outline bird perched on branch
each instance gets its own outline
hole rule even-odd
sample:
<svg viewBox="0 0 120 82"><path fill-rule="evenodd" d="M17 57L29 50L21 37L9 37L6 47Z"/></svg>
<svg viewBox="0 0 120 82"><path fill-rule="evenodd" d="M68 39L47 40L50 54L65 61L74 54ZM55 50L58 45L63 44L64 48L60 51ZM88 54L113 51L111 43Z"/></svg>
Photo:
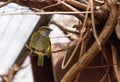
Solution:
<svg viewBox="0 0 120 82"><path fill-rule="evenodd" d="M46 26L43 26L39 28L38 31L32 34L29 45L30 48L36 52L34 53L38 55L38 59L37 62L38 66L39 66L43 67L44 65L44 56L48 56L49 58L49 53L47 53L51 51L51 44L50 40L49 35L52 30L53 29L51 29Z"/></svg>

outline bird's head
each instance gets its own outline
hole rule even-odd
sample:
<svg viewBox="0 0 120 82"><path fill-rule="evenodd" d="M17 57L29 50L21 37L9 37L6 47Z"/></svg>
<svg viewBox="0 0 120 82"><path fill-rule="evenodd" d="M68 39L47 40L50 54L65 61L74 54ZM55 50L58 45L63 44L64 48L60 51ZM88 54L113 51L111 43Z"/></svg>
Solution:
<svg viewBox="0 0 120 82"><path fill-rule="evenodd" d="M40 32L42 30L46 31L46 30L51 32L53 30L51 29L47 26L43 26L39 28Z"/></svg>
<svg viewBox="0 0 120 82"><path fill-rule="evenodd" d="M49 35L52 30L53 29L51 29L47 26L43 26L39 28L39 31L43 34L41 35L48 36Z"/></svg>

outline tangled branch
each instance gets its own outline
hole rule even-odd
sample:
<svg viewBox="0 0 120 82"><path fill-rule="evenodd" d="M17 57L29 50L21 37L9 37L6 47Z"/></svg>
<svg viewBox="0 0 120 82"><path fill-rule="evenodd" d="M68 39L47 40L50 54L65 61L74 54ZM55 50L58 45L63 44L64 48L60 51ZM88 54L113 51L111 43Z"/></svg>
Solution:
<svg viewBox="0 0 120 82"><path fill-rule="evenodd" d="M73 80L76 76L76 75L80 70L80 72L84 70L86 67L97 54L99 51L99 50L98 46L96 42L94 42L94 43L84 55L84 56L81 57L78 61L78 62L73 65L64 76L61 81L62 82L73 82ZM117 7L113 1L109 0L107 0L107 2L111 10L110 9L110 14L108 19L101 33L98 38L100 41L102 46L103 45L106 43L113 31L117 22L116 19L117 21L117 13L116 15L117 11Z"/></svg>
<svg viewBox="0 0 120 82"><path fill-rule="evenodd" d="M16 73L17 72L20 70L21 70L27 67L29 64L23 67L20 67L16 64L14 64L13 67L10 68L8 74L2 75L0 75L1 79L2 77L2 82L12 82L12 80L13 80Z"/></svg>
<svg viewBox="0 0 120 82"><path fill-rule="evenodd" d="M67 0L59 1L55 0L43 1L25 0L7 0L9 1L3 0L0 1L6 1L4 4L0 5L0 7L2 7L10 3L10 2L14 2L23 6L26 6L33 10L33 12L29 12L13 13L11 14L1 13L1 15L22 15L20 14L24 15L29 14L33 15L34 14L38 15L49 14L71 14L75 16L81 21L82 21L82 25L85 27L91 27L93 24L93 32L96 40L93 44L81 57L78 61L78 62L73 65L68 71L62 79L61 82L73 82L73 79L76 77L77 73L83 71L92 60L97 54L101 49L102 46L107 42L113 31L116 24L117 17L116 12L117 12L117 8L113 1L114 0L108 0L106 1L108 4L110 8L109 14L110 14L106 24L105 25L102 31L99 36L100 37L97 37L96 28L95 30L95 25L99 24L104 21L99 21L103 18L104 14L106 19L106 12L103 12L107 10L107 8L105 8L105 10L95 7L99 10L94 10L94 13L93 10L95 8L89 8L87 12L82 10L86 10L87 8L87 4L84 4L80 2L73 0ZM69 47L67 48L55 51L49 52L45 52L48 53L56 53L64 50L69 49ZM13 76L9 77L9 75L4 76L6 77L1 76L3 79L7 81L7 80L3 78L11 78L8 80L12 80L13 78ZM95 1L96 3L100 5L105 5L104 2L103 2L96 0ZM88 14L91 13L92 11L92 15L91 18L89 17L86 18L86 15L84 13ZM14 68L14 65L12 69L11 67L12 72L13 70L15 71L11 73L10 71L10 73L14 75L14 72L17 72ZM105 76L108 73L109 69L107 69ZM86 21L85 25L84 23L84 18ZM116 29L120 26L119 25L115 27L117 28ZM118 30L116 30L117 32L117 36L118 34ZM116 68L114 68L115 70L116 72ZM38 11L36 10L37 8L38 10ZM73 45L76 46L76 45L77 44ZM93 5L92 3L91 5ZM95 19L94 17L95 15ZM92 17L92 21L91 19ZM99 47L98 45L99 43ZM104 80L104 77L103 78Z"/></svg>

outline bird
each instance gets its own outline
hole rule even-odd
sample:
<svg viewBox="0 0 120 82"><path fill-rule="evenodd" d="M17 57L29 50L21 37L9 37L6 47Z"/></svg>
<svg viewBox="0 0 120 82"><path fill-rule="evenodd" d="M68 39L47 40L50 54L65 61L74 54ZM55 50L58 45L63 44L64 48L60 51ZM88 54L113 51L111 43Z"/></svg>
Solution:
<svg viewBox="0 0 120 82"><path fill-rule="evenodd" d="M49 57L49 53L47 53L51 51L51 44L50 40L49 35L52 30L53 29L48 28L48 26L44 26L40 27L37 31L33 33L30 39L29 47L34 51L36 52L34 53L38 55L37 65L43 67L44 67L44 56L45 56Z"/></svg>

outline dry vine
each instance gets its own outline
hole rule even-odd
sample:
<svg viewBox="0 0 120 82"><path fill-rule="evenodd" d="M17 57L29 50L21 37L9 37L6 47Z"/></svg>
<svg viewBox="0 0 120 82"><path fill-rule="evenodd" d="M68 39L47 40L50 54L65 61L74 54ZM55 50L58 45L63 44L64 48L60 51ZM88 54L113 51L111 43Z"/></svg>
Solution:
<svg viewBox="0 0 120 82"><path fill-rule="evenodd" d="M86 67L97 54L99 52L99 48L97 47L99 47L96 42L89 48L89 49L85 54L85 55L80 58L78 62L73 65L70 69L69 71L68 69L68 71L62 79L61 82L72 82L73 80L76 76L77 72L79 72L80 70L80 72L84 70ZM105 1L107 2L111 10L110 9L110 14L108 19L101 33L98 38L102 46L103 45L106 43L113 31L117 22L116 20L117 18L117 13L116 15L117 11L117 7L116 4L112 1L110 0Z"/></svg>
<svg viewBox="0 0 120 82"><path fill-rule="evenodd" d="M96 11L94 8L92 0L88 0L88 3L86 4L73 0L51 0L45 1L47 0L42 1L26 0L27 1L21 0L0 0L6 3L0 5L0 7L2 7L10 3L10 2L14 2L23 6L26 6L30 8L34 12L29 12L15 13L9 14L1 13L1 15L23 15L28 14L32 15L34 14L38 15L49 14L68 14L76 16L82 23L82 26L78 25L78 28L76 29L81 29L81 31L80 32L80 37L78 41L77 45L75 44L71 47L76 46L74 51L72 55L74 55L74 54L78 48L79 45L81 45L81 47L79 59L68 71L64 76L61 81L62 82L77 82L80 75L78 75L78 73L81 74L81 72L86 68L90 68L86 65L88 65L100 51L101 50L103 50L102 53L108 65L110 61L106 59L108 58L106 55L107 51L101 48L104 48L104 46L108 41L115 28L118 29L119 25L119 22L118 25L117 22L117 6L114 0L105 0L105 2L104 2L97 0L93 1L97 4L99 4L99 7L96 7ZM95 38L95 41L90 48L86 51L86 37L88 37L88 31L87 30L85 34L83 33L81 33L85 28L85 27L90 30L91 27L93 27L93 34ZM104 80L104 79L108 74L110 70L109 66L113 66L114 68L115 74L117 78L118 82L120 80L119 77L119 72L117 73L116 71L120 71L116 66L117 64L116 59L116 55L113 55L113 64L111 65L106 66L105 70L106 72L100 81L101 82ZM109 14L108 20L107 20L105 25L99 36L97 36L96 28L95 26L99 24L101 24L101 22L103 22L101 18L105 18L103 20L107 19L108 9L110 9ZM69 30L63 28L62 25L58 24L58 22L53 22L52 20L52 22L60 27L61 27L62 31L67 34L67 32L71 32L77 34L79 34L79 33ZM48 53L56 53L70 48L71 46L64 49L59 50L55 51L47 52ZM111 49L112 47L113 54L116 54L115 49L112 45ZM118 30L115 30L118 32L116 32L119 38ZM91 17L90 17L87 15L91 13ZM64 69L68 66L66 66L62 68ZM91 2L91 8L89 2ZM23 59L25 59L26 56L25 55ZM13 70L16 72L18 71ZM96 18L93 17L95 16ZM14 75L13 73L11 74ZM107 6L106 4L107 2ZM104 65L103 67L105 67ZM12 77L13 80L13 76ZM76 77L77 75L77 79ZM104 6L106 7L103 7ZM85 11L86 10L88 11Z"/></svg>

